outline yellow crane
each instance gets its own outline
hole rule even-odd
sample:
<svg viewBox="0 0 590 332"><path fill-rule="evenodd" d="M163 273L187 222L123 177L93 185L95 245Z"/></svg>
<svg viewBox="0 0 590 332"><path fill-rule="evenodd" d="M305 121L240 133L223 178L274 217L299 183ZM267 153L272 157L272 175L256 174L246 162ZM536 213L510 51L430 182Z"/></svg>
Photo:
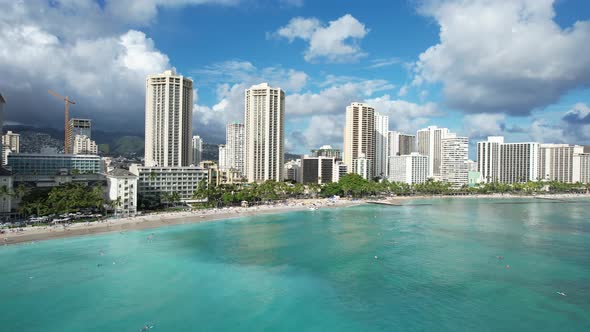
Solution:
<svg viewBox="0 0 590 332"><path fill-rule="evenodd" d="M76 104L74 101L70 100L68 96L64 97L57 93L49 89L48 92L52 95L59 99L64 101L65 105L64 114L65 112L65 120L64 131L65 135L64 144L64 153L70 153L69 150L70 149L69 144L68 137L69 139L69 130L68 126L69 116L69 105L72 104Z"/></svg>

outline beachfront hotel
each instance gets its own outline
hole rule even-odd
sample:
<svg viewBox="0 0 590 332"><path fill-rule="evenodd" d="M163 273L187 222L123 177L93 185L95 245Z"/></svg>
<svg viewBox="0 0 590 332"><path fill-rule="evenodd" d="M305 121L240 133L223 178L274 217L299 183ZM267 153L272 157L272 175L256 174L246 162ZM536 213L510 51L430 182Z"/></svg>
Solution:
<svg viewBox="0 0 590 332"><path fill-rule="evenodd" d="M453 188L460 188L464 185L468 184L469 180L469 170L468 155L469 139L466 137L461 137L454 134L449 134L442 139L441 181L451 184Z"/></svg>
<svg viewBox="0 0 590 332"><path fill-rule="evenodd" d="M362 166L364 177L368 179L372 178L373 165L375 158L375 111L373 107L363 103L353 103L346 108L346 122L344 132L344 137L343 162L348 166L348 170L356 173L355 169L355 160L362 156L371 167L367 168L363 165L364 161L356 166Z"/></svg>
<svg viewBox="0 0 590 332"><path fill-rule="evenodd" d="M582 146L565 144L540 144L539 153L539 180L556 181L567 183L574 183L574 176L573 172L574 168L573 164L575 155L580 154L584 152L584 147Z"/></svg>
<svg viewBox="0 0 590 332"><path fill-rule="evenodd" d="M442 139L449 135L449 129L445 128L440 128L436 126L431 126L417 131L417 153L428 156L429 168L428 176L437 180L440 180L441 176L442 150Z"/></svg>
<svg viewBox="0 0 590 332"><path fill-rule="evenodd" d="M148 76L146 80L145 125L145 166L175 167L182 166L188 166L193 163L191 140L192 133L193 83L191 79L178 75L172 70L168 70L163 73Z"/></svg>
<svg viewBox="0 0 590 332"><path fill-rule="evenodd" d="M525 143L505 143L500 145L500 165L499 182L506 183L514 183L532 181L538 181L539 143L531 142L527 142Z"/></svg>
<svg viewBox="0 0 590 332"><path fill-rule="evenodd" d="M335 164L336 160L332 157L316 157L304 156L301 161L302 183L306 184L311 183L319 183L317 184L329 183L333 181L334 169Z"/></svg>
<svg viewBox="0 0 590 332"><path fill-rule="evenodd" d="M388 161L387 159L389 150L388 145L389 121L389 117L376 112L375 115L375 131L374 135L375 143L375 150L374 175L383 178L387 178L388 168L387 170Z"/></svg>
<svg viewBox="0 0 590 332"><path fill-rule="evenodd" d="M283 89L270 87L267 82L245 89L245 173L248 182L263 182L268 180L283 181L284 154L285 96Z"/></svg>
<svg viewBox="0 0 590 332"><path fill-rule="evenodd" d="M397 156L399 155L389 156L389 175L388 180L391 182L400 182L412 185L422 183L426 181L428 177L428 156L422 155L416 152L410 153L412 154Z"/></svg>
<svg viewBox="0 0 590 332"><path fill-rule="evenodd" d="M138 198L138 176L124 169L114 169L106 174L107 186L107 196L111 201L116 203L114 207L116 215L126 215L124 216L135 215L137 212Z"/></svg>
<svg viewBox="0 0 590 332"><path fill-rule="evenodd" d="M194 202L192 196L203 180L207 181L208 177L208 171L201 167L188 166L184 167L179 166L163 167L155 166L151 167L141 166L137 164L132 164L129 169L130 172L138 177L138 195L160 203L166 203L166 198L165 194L171 194L178 193L182 202Z"/></svg>

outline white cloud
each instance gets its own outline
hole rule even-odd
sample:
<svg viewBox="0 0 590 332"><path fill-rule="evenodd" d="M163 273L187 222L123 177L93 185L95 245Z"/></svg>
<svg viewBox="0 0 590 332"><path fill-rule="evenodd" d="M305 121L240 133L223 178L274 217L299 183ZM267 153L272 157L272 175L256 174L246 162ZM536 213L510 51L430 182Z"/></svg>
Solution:
<svg viewBox="0 0 590 332"><path fill-rule="evenodd" d="M320 59L324 59L329 62L353 62L368 54L362 51L358 43L370 31L365 26L350 14L347 14L331 22L325 27L317 18L304 18L300 17L294 18L285 26L277 30L275 36L286 38L291 42L295 39L299 38L309 43L304 55L306 61L311 62Z"/></svg>
<svg viewBox="0 0 590 332"><path fill-rule="evenodd" d="M347 105L355 101L359 101L370 97L377 92L390 90L395 87L385 80L364 80L335 85L323 89L316 93L310 92L291 94L286 96L287 111L290 116L303 116L313 114L326 114L343 113ZM330 76L330 80L336 82L341 81L337 78Z"/></svg>
<svg viewBox="0 0 590 332"><path fill-rule="evenodd" d="M400 62L402 61L398 58L392 57L394 58L387 58L375 59L371 61L372 63L371 65L366 68L372 69L375 69L394 65L402 63Z"/></svg>
<svg viewBox="0 0 590 332"><path fill-rule="evenodd" d="M428 1L421 9L423 14L433 17L440 26L440 42L422 53L414 66L415 73L414 84L418 85L427 82L441 82L446 100L450 106L475 113L488 112L505 112L522 115L529 114L531 110L556 102L565 92L578 87L584 87L590 85L590 57L581 55L590 53L590 21L578 21L568 28L561 28L554 20L554 0L519 0L501 1L479 0L446 0L442 1Z"/></svg>
<svg viewBox="0 0 590 332"><path fill-rule="evenodd" d="M262 82L268 82L273 86L284 88L287 92L296 92L301 90L307 83L310 77L304 72L291 69L285 69L279 66L271 67L267 67L259 69L250 62L239 60L232 60L213 64L201 69L195 70L194 73L198 75L201 83L213 83L217 84L228 83L243 83L246 85L253 85Z"/></svg>
<svg viewBox="0 0 590 332"><path fill-rule="evenodd" d="M491 114L482 113L478 114L470 114L463 117L463 122L464 132L470 137L474 139L479 138L483 138L490 136L503 135L506 126L505 121L507 117L503 114Z"/></svg>
<svg viewBox="0 0 590 332"><path fill-rule="evenodd" d="M428 123L430 118L442 115L434 103L419 104L397 99L391 99L390 95L387 94L380 97L365 100L365 102L374 107L376 112L389 116L390 128L408 133L414 132Z"/></svg>
<svg viewBox="0 0 590 332"><path fill-rule="evenodd" d="M143 24L151 23L155 18L159 7L180 7L190 5L204 5L208 4L217 5L237 5L241 0L127 0L123 1L119 0L106 0L105 11L114 17L116 17L130 23Z"/></svg>

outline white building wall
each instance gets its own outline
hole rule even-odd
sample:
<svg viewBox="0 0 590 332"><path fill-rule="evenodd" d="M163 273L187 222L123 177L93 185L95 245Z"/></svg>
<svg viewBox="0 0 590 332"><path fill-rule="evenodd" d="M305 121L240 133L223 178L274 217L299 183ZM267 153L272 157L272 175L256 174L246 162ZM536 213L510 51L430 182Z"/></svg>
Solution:
<svg viewBox="0 0 590 332"><path fill-rule="evenodd" d="M226 145L221 144L218 148L218 167L220 170L224 170L228 169L227 156L227 150Z"/></svg>
<svg viewBox="0 0 590 332"><path fill-rule="evenodd" d="M583 153L574 155L573 160L573 177L572 182L575 183L579 182L584 183L590 183L590 154L586 153Z"/></svg>
<svg viewBox="0 0 590 332"><path fill-rule="evenodd" d="M196 135L192 137L192 141L193 159L193 165L198 166L201 162L202 160L203 142L200 136Z"/></svg>

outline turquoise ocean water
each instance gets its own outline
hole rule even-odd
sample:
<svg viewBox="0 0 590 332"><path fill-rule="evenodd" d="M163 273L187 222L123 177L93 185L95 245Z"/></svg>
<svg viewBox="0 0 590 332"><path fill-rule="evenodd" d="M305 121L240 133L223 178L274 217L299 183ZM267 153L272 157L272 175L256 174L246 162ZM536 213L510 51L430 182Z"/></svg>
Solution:
<svg viewBox="0 0 590 332"><path fill-rule="evenodd" d="M217 222L166 227L150 230L106 234L0 247L0 331L138 331L148 323L154 331L590 331L590 201L563 203L538 200L457 200L407 201L403 207L363 206L241 218Z"/></svg>

